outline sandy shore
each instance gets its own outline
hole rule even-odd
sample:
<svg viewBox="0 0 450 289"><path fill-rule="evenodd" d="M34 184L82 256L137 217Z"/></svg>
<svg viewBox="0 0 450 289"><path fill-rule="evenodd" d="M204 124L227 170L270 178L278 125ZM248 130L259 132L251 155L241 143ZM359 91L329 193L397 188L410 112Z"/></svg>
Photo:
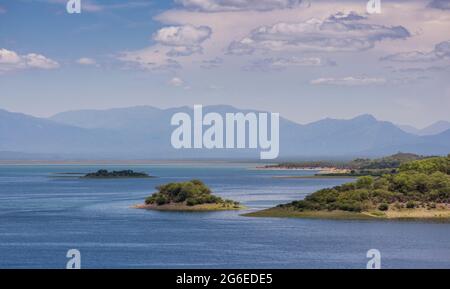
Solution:
<svg viewBox="0 0 450 289"><path fill-rule="evenodd" d="M340 169L332 167L312 167L298 168L278 167L257 167L253 170L257 170L278 171L318 171L318 174L338 174L349 173L350 171L351 170L345 169Z"/></svg>
<svg viewBox="0 0 450 289"><path fill-rule="evenodd" d="M214 211L237 210L241 210L247 208L241 205L237 206L230 204L203 204L192 206L188 206L183 203L171 203L163 205L149 204L140 204L133 206L133 208L142 209L152 210L165 211L191 211L195 212L195 211L199 212L204 211Z"/></svg>
<svg viewBox="0 0 450 289"><path fill-rule="evenodd" d="M391 210L384 212L378 211L364 212L358 213L342 211L297 211L290 208L282 208L276 207L260 211L244 214L244 216L253 217L265 217L288 218L306 218L329 219L341 219L345 220L356 219L368 219L391 220L446 220L450 221L450 209L445 209L441 208L437 209L427 209L423 208L409 209Z"/></svg>
<svg viewBox="0 0 450 289"><path fill-rule="evenodd" d="M433 209L417 208L415 209L408 209L394 210L390 210L385 213L386 218L391 219L450 219L450 209Z"/></svg>

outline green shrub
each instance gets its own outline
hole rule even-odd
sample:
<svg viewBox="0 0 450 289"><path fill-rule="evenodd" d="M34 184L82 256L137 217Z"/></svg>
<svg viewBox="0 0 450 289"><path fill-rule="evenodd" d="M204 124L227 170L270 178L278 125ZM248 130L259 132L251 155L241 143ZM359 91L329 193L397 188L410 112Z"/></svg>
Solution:
<svg viewBox="0 0 450 289"><path fill-rule="evenodd" d="M189 206L194 206L198 204L196 199L190 198L186 200L186 205Z"/></svg>
<svg viewBox="0 0 450 289"><path fill-rule="evenodd" d="M202 181L197 179L194 179L190 181L192 183L197 186L205 186L203 182Z"/></svg>
<svg viewBox="0 0 450 289"><path fill-rule="evenodd" d="M158 195L155 200L156 204L159 205L163 205L167 203L168 203L168 199L163 195L162 194L158 194Z"/></svg>
<svg viewBox="0 0 450 289"><path fill-rule="evenodd" d="M397 202L394 204L394 206L397 210L398 208L398 210L403 208L403 205L401 203Z"/></svg>
<svg viewBox="0 0 450 289"><path fill-rule="evenodd" d="M374 178L370 176L364 176L359 178L356 183L356 187L360 189L371 189L374 183Z"/></svg>
<svg viewBox="0 0 450 289"><path fill-rule="evenodd" d="M378 179L374 181L374 189L387 191L389 187L389 182L387 178L378 178Z"/></svg>
<svg viewBox="0 0 450 289"><path fill-rule="evenodd" d="M416 203L413 201L408 201L406 204L406 208L410 209L414 209L416 207Z"/></svg>
<svg viewBox="0 0 450 289"><path fill-rule="evenodd" d="M433 203L429 203L428 205L428 209L436 209L436 204L432 202Z"/></svg>
<svg viewBox="0 0 450 289"><path fill-rule="evenodd" d="M346 202L341 202L337 203L337 206L339 210L347 211L352 212L361 212L363 209L362 205L360 203L353 201L344 201Z"/></svg>
<svg viewBox="0 0 450 289"><path fill-rule="evenodd" d="M387 211L389 209L389 205L385 203L381 203L380 205L379 203L378 210L383 211Z"/></svg>
<svg viewBox="0 0 450 289"><path fill-rule="evenodd" d="M145 204L149 205L147 204L153 204L154 202L154 200L152 196L148 197L145 199Z"/></svg>
<svg viewBox="0 0 450 289"><path fill-rule="evenodd" d="M431 174L437 172L441 172L445 174L450 174L450 158L438 157L433 158L429 158L422 160L415 161L404 164L400 166L400 172L408 172L413 171L422 173Z"/></svg>

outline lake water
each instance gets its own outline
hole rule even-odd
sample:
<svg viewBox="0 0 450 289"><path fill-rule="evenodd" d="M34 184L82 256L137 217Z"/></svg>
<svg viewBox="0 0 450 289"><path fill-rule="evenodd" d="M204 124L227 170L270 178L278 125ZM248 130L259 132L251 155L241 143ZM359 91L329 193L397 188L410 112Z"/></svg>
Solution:
<svg viewBox="0 0 450 289"><path fill-rule="evenodd" d="M312 174L304 171L265 171L249 169L252 165L205 165L165 165L100 166L66 165L0 165L0 268L65 268L67 250L74 248L81 251L81 264L83 268L365 268L368 260L365 255L370 248L378 249L381 253L382 268L450 268L450 224L444 223L392 221L344 221L264 218L252 218L240 216L241 212L230 211L224 212L190 213L146 211L131 208L153 192L156 185L174 181L181 181L197 178L209 185L217 195L239 201L252 210L262 209L301 198L315 190L349 181L345 179L286 179L272 178L277 175ZM151 179L82 180L74 177L64 178L56 173L80 172L84 173L102 169L130 169L146 172L159 178Z"/></svg>

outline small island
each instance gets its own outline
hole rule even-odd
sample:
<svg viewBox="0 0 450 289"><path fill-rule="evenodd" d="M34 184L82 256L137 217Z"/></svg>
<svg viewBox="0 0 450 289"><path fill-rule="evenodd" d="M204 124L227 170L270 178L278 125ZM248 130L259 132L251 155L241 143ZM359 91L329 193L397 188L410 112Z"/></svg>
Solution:
<svg viewBox="0 0 450 289"><path fill-rule="evenodd" d="M247 214L244 216L263 217L289 217L312 218L349 219L445 219L450 220L450 155L446 157L436 157L402 163L397 170L379 177L367 176L361 177L355 182L345 184L331 188L320 190L308 196L303 200L297 201L272 208Z"/></svg>
<svg viewBox="0 0 450 289"><path fill-rule="evenodd" d="M145 204L135 206L135 208L168 211L210 211L233 210L238 210L246 208L238 202L230 200L225 200L217 196L214 196L209 188L201 180L192 180L186 182L170 183L156 187L157 191L147 198L145 200Z"/></svg>
<svg viewBox="0 0 450 289"><path fill-rule="evenodd" d="M103 170L98 170L97 172L85 174L82 178L97 179L101 179L122 178L150 178L153 177L147 174L148 173L140 172L135 172L132 170L113 171L109 172L108 170L101 169Z"/></svg>

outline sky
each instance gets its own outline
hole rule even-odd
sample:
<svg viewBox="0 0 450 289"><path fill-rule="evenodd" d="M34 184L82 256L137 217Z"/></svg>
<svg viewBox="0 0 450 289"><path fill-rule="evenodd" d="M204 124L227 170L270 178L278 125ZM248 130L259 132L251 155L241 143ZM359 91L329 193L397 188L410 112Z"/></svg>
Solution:
<svg viewBox="0 0 450 289"><path fill-rule="evenodd" d="M279 112L281 116L300 123L306 123L325 118L349 118L368 113L382 120L422 127L439 120L450 120L450 0L397 1L381 0L381 13L369 14L366 9L367 0L322 1L318 0L179 0L152 1L81 0L81 14L69 14L66 10L67 0L0 0L0 108L46 118L61 111L84 109L100 109L145 105L164 108L198 104L228 104L241 108Z"/></svg>

